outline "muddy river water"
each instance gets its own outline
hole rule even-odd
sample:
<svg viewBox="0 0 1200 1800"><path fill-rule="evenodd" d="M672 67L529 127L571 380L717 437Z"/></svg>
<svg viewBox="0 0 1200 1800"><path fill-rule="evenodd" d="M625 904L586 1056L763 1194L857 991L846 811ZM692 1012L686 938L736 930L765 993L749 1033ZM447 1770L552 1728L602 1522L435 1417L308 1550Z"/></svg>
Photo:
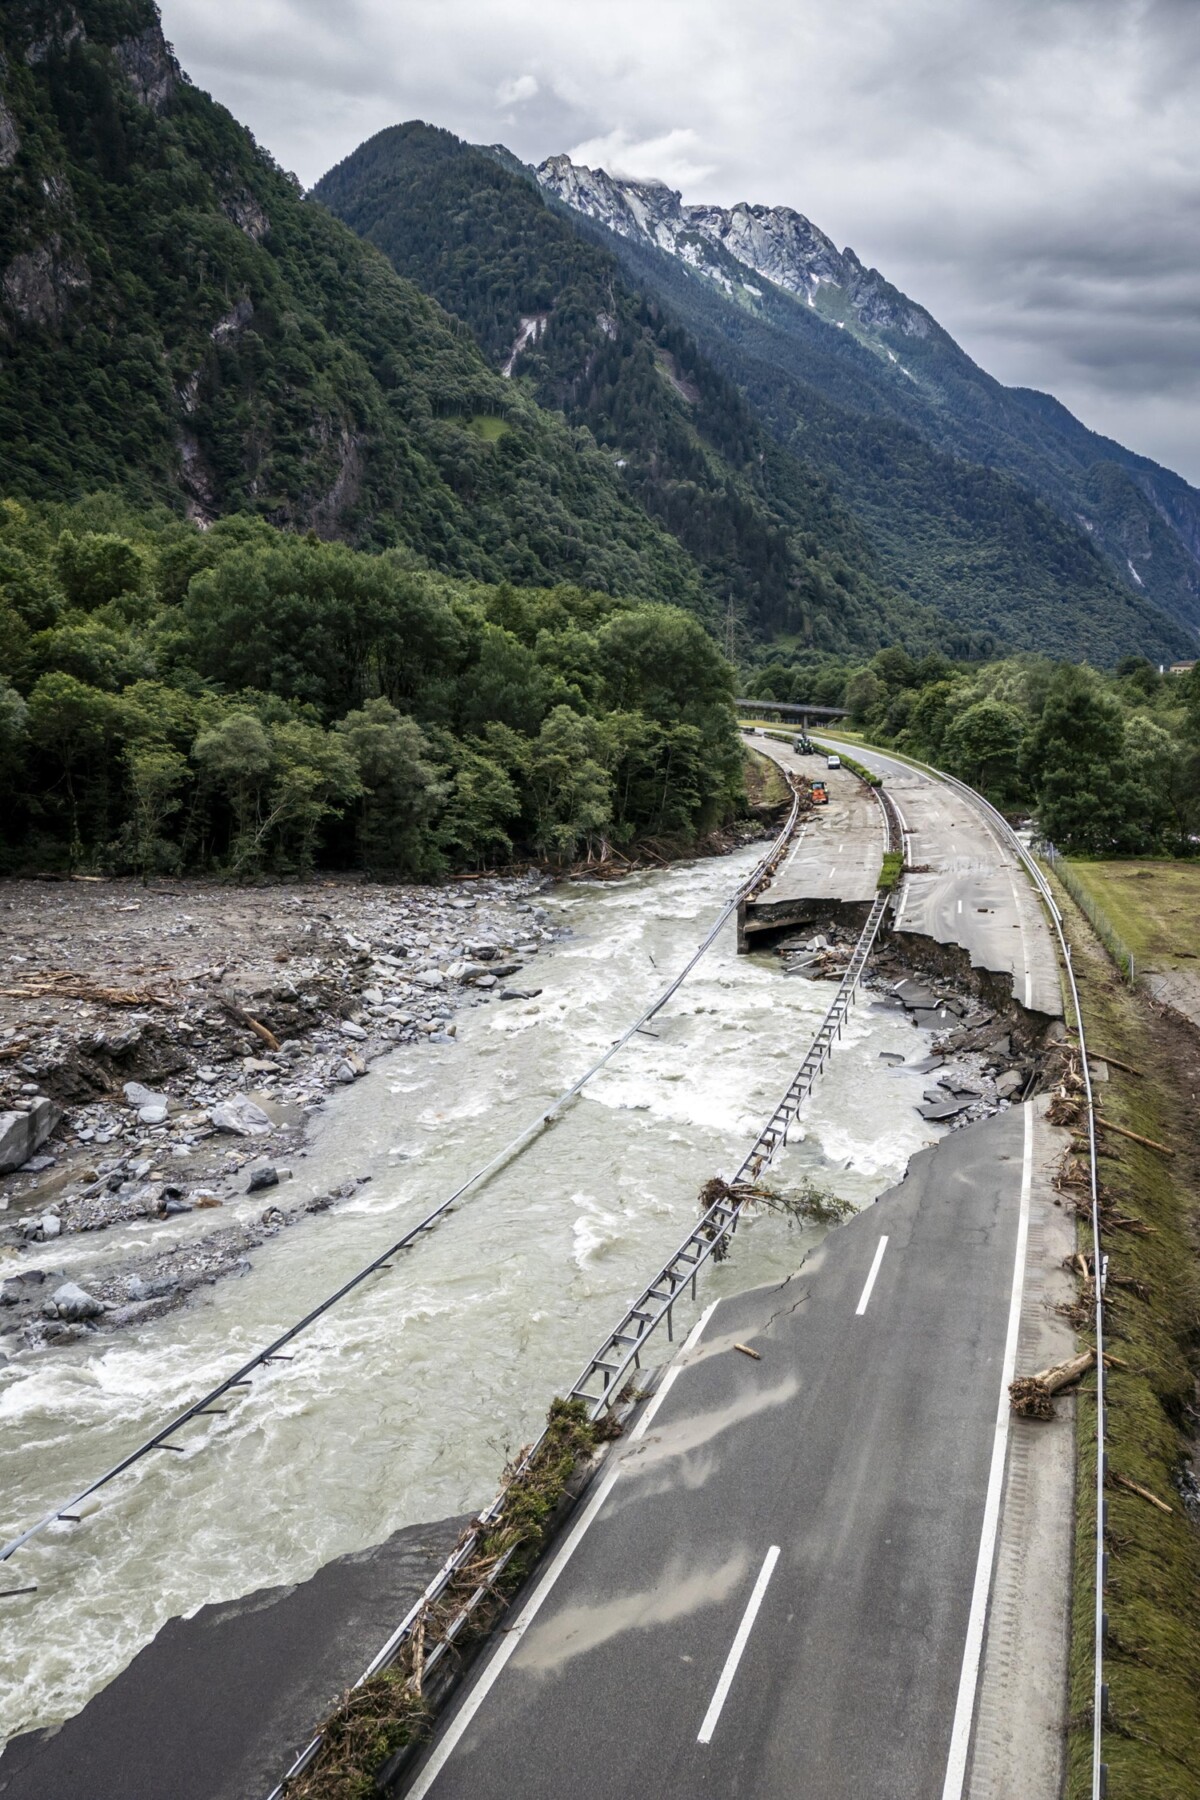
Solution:
<svg viewBox="0 0 1200 1800"><path fill-rule="evenodd" d="M37 1582L37 1595L3 1601L6 1651L0 1671L0 1735L70 1716L172 1616L270 1584L302 1580L334 1555L379 1541L398 1526L463 1512L491 1497L507 1454L534 1434L552 1394L570 1385L591 1350L694 1220L699 1184L733 1168L793 1073L834 988L787 975L774 955L736 956L733 921L660 1016L522 1157L469 1197L427 1238L290 1346L295 1359L261 1372L225 1415L186 1427L183 1454L156 1453L105 1491L101 1508L79 1525L57 1524L4 1565L4 1586ZM572 1082L680 966L760 851L751 847L731 857L689 864L604 887L562 887L543 900L553 921L569 929L519 977L541 995L460 1013L457 1041L400 1049L330 1103L316 1125L287 1199L367 1173L355 1197L264 1244L249 1273L137 1332L16 1359L0 1372L0 1520L5 1538L99 1473L369 1260ZM775 1174L783 1187L807 1173L862 1206L901 1176L910 1156L937 1133L915 1111L926 1077L880 1058L888 1050L919 1062L929 1038L865 995ZM700 1299L791 1274L819 1233L766 1212L739 1230L731 1260L705 1274ZM80 1241L70 1270L82 1276L99 1246ZM132 1243L158 1226L123 1228Z"/></svg>

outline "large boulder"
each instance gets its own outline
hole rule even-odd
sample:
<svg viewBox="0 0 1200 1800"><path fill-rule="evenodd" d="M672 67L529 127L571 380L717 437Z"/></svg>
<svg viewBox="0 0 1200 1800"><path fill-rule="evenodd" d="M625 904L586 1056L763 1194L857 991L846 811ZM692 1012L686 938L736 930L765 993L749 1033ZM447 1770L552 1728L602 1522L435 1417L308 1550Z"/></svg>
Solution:
<svg viewBox="0 0 1200 1800"><path fill-rule="evenodd" d="M37 1096L27 1112L0 1112L0 1175L20 1168L31 1158L48 1138L62 1118L62 1110L46 1096Z"/></svg>
<svg viewBox="0 0 1200 1800"><path fill-rule="evenodd" d="M68 1281L55 1290L51 1302L59 1318L68 1322L77 1322L101 1316L106 1309L103 1302L94 1297L76 1283Z"/></svg>
<svg viewBox="0 0 1200 1800"><path fill-rule="evenodd" d="M247 1096L238 1093L212 1107L210 1114L211 1123L216 1129L238 1135L261 1135L273 1129L272 1122L266 1112Z"/></svg>

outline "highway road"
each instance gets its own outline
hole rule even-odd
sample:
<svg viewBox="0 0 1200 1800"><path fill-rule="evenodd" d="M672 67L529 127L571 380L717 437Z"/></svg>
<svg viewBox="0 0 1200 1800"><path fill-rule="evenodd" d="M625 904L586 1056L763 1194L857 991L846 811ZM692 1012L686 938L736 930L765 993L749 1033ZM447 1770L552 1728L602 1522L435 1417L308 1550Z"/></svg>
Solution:
<svg viewBox="0 0 1200 1800"><path fill-rule="evenodd" d="M830 1236L787 1283L721 1301L674 1364L579 1517L454 1705L405 1790L410 1800L482 1800L721 1796L723 1800L960 1800L1008 1434L1007 1386L1015 1352L1036 1126L1031 1108L1016 1108L919 1155L902 1184Z"/></svg>
<svg viewBox="0 0 1200 1800"><path fill-rule="evenodd" d="M799 756L779 740L753 737L752 746L791 772L826 781L829 805L814 810L803 825L785 862L759 899L744 906L740 920L744 936L752 936L756 930L790 924L807 915L825 917L848 905L859 909L862 919L874 900L886 837L881 807L861 781L847 769L827 769L825 756Z"/></svg>
<svg viewBox="0 0 1200 1800"><path fill-rule="evenodd" d="M999 838L976 807L952 787L884 753L855 745L852 754L865 766L882 775L905 824L906 862L920 872L905 876L895 913L895 929L902 934L925 935L942 944L955 944L966 950L974 967L1009 976L1013 997L1027 1009L1051 1017L1061 1016L1061 993L1055 952L1033 890L1015 855Z"/></svg>

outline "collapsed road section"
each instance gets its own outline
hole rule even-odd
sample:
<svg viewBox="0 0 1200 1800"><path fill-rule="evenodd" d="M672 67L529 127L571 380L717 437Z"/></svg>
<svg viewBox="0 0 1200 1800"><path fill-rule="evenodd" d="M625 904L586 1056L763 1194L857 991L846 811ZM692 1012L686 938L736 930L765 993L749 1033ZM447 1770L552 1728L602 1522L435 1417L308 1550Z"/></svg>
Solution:
<svg viewBox="0 0 1200 1800"><path fill-rule="evenodd" d="M800 756L782 741L756 737L753 747L776 762L792 780L819 781L828 799L812 809L768 885L742 902L738 912L739 948L747 949L776 936L783 929L804 925L834 925L858 933L875 901L887 833L882 808L867 786L845 767L827 768L825 757Z"/></svg>

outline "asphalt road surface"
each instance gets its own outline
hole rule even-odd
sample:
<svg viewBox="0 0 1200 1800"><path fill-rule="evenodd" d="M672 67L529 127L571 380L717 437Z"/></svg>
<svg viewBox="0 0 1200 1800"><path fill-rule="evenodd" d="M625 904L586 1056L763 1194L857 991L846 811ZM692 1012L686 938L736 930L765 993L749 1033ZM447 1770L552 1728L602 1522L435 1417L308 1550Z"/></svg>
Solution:
<svg viewBox="0 0 1200 1800"><path fill-rule="evenodd" d="M816 809L804 823L788 856L762 897L744 907L744 928L747 932L789 921L800 903L814 903L818 908L847 904L869 908L875 898L886 837L882 809L861 781L845 768L828 770L825 755L800 757L778 740L755 738L752 745L786 769L827 783L828 806Z"/></svg>
<svg viewBox="0 0 1200 1800"><path fill-rule="evenodd" d="M1033 1115L1019 1107L920 1154L902 1185L831 1235L789 1282L721 1301L638 1420L626 1444L451 1711L405 1791L411 1800L689 1799L697 1794L765 1800L959 1800L1003 1467L1032 1151Z"/></svg>
<svg viewBox="0 0 1200 1800"><path fill-rule="evenodd" d="M1017 859L973 805L950 786L880 752L855 745L854 758L883 776L905 826L906 863L922 872L905 876L897 905L895 929L902 934L926 935L943 944L956 944L966 950L974 967L1010 976L1013 997L1026 1008L1053 1018L1062 1014L1061 990L1053 945L1033 889Z"/></svg>

